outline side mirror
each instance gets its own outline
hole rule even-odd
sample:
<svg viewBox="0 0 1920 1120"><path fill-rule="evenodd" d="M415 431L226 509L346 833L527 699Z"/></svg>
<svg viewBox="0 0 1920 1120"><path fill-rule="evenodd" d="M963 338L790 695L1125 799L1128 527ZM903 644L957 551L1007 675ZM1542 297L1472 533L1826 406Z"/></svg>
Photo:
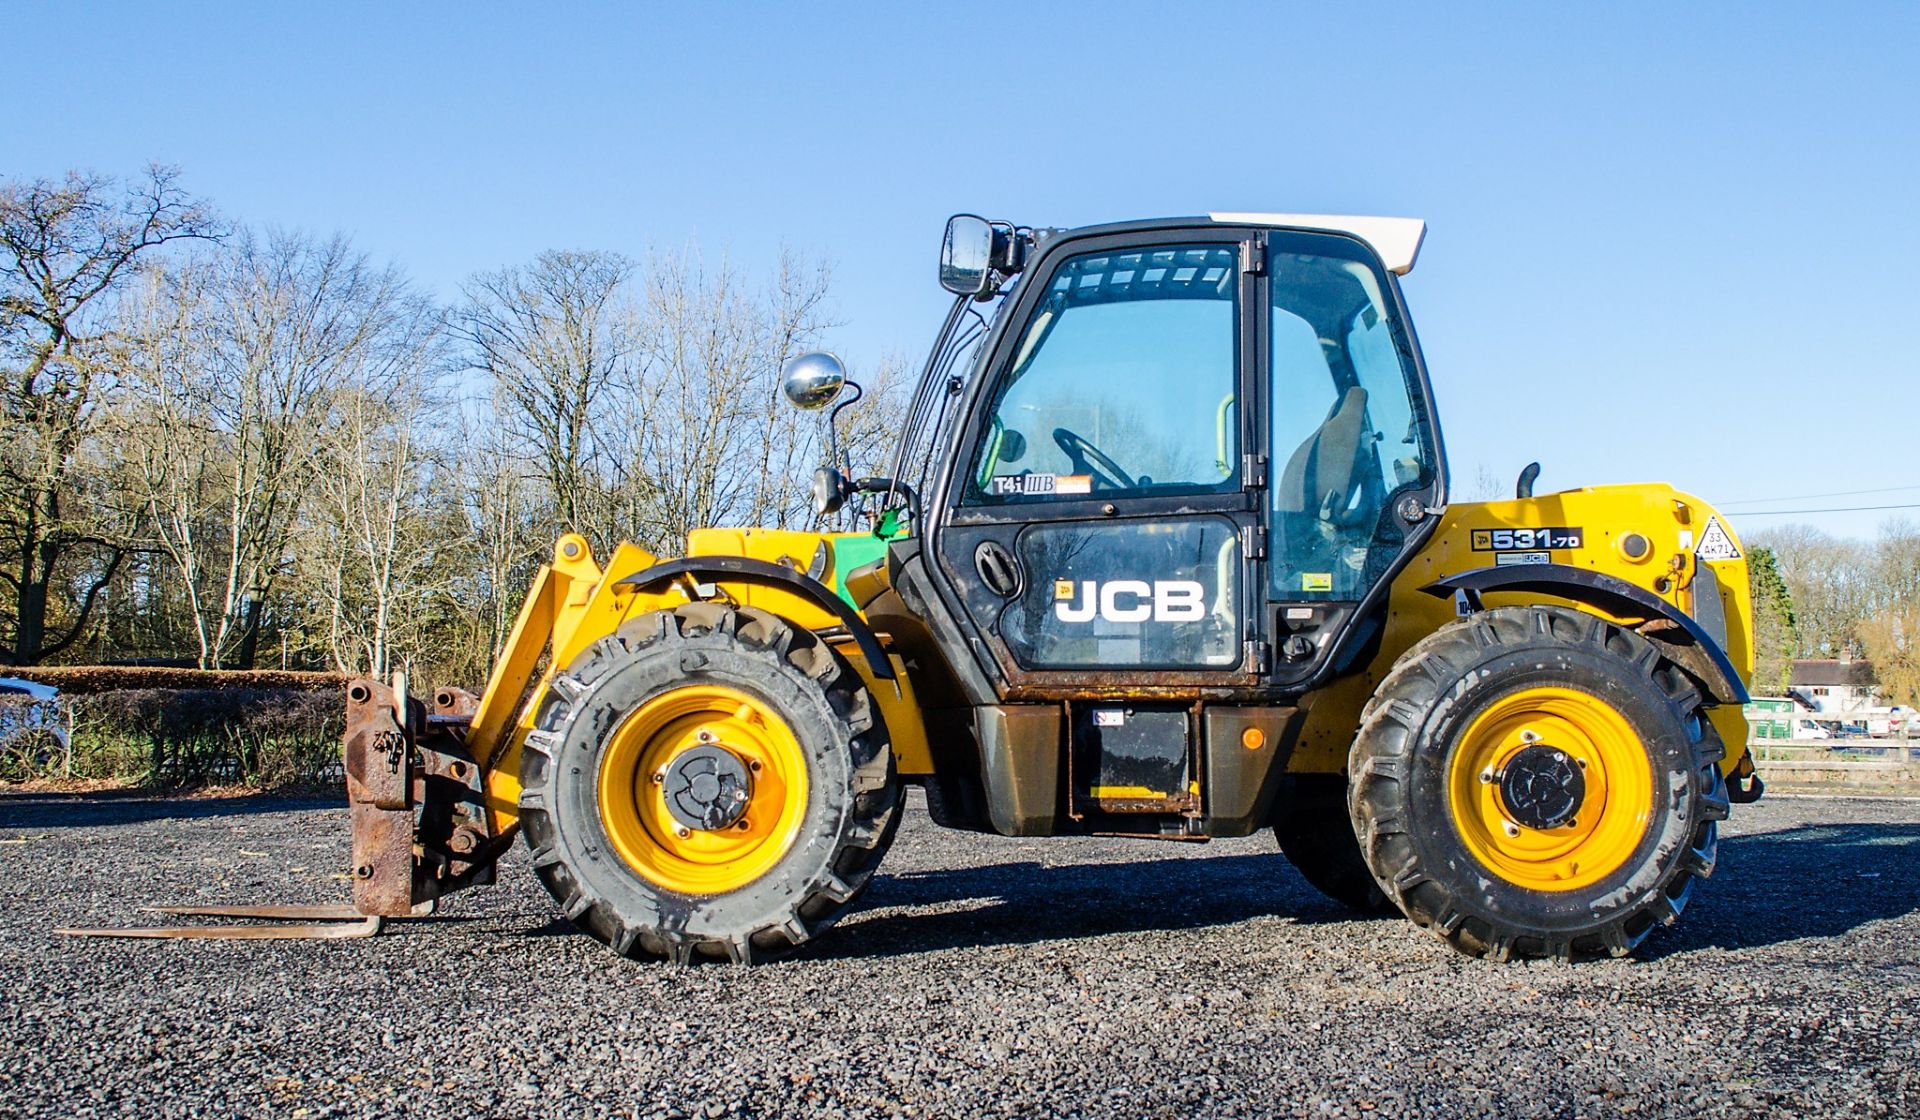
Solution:
<svg viewBox="0 0 1920 1120"><path fill-rule="evenodd" d="M783 369L782 391L791 404L803 410L815 410L832 403L838 396L846 383L846 373L843 365L837 357L827 352L809 352L790 360Z"/></svg>
<svg viewBox="0 0 1920 1120"><path fill-rule="evenodd" d="M836 512L843 506L851 490L841 472L834 467L828 466L816 469L810 489L813 511L823 517Z"/></svg>
<svg viewBox="0 0 1920 1120"><path fill-rule="evenodd" d="M943 240L940 267L940 282L943 288L957 296L978 295L988 290L991 283L991 265L994 231L988 221L975 215L961 214L949 219Z"/></svg>

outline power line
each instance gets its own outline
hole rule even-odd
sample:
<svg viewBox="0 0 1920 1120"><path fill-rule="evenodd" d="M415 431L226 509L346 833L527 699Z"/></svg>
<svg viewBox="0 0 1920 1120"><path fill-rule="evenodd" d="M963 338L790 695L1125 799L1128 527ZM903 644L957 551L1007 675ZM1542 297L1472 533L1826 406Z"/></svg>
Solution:
<svg viewBox="0 0 1920 1120"><path fill-rule="evenodd" d="M1727 501L1714 503L1718 506L1736 505L1783 501L1796 501L1832 497L1890 493L1920 489L1920 485L1912 485L1883 488L1769 497Z"/></svg>
<svg viewBox="0 0 1920 1120"><path fill-rule="evenodd" d="M1834 507L1763 511L1721 511L1732 517L1747 517L1843 512L1877 511L1920 508L1920 503L1848 507Z"/></svg>

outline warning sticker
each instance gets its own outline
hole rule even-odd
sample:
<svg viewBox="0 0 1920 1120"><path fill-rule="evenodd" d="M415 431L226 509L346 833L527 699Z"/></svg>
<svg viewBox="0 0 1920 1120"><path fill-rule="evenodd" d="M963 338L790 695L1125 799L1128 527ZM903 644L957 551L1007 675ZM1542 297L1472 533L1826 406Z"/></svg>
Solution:
<svg viewBox="0 0 1920 1120"><path fill-rule="evenodd" d="M1742 553L1716 515L1711 517L1706 527L1702 532L1694 554L1697 560L1712 561L1741 559Z"/></svg>
<svg viewBox="0 0 1920 1120"><path fill-rule="evenodd" d="M1075 584L1073 580L1057 580L1053 580L1053 596L1055 600L1072 600L1075 596Z"/></svg>
<svg viewBox="0 0 1920 1120"><path fill-rule="evenodd" d="M1309 592L1328 592L1332 590L1332 573L1315 573L1309 572L1301 574L1301 590Z"/></svg>

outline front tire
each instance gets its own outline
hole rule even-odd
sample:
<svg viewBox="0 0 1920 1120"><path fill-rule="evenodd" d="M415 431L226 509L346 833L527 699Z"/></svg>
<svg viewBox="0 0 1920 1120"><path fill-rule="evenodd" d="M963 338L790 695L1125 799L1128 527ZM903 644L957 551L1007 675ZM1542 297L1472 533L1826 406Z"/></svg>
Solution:
<svg viewBox="0 0 1920 1120"><path fill-rule="evenodd" d="M830 926L867 884L899 824L900 790L886 731L859 676L816 636L764 611L697 603L637 618L589 647L552 679L522 754L521 820L538 875L571 921L624 956L689 962L700 957L752 963L785 954Z"/></svg>
<svg viewBox="0 0 1920 1120"><path fill-rule="evenodd" d="M1493 959L1630 953L1654 926L1674 922L1716 862L1718 822L1728 814L1728 797L1718 766L1725 750L1703 711L1703 693L1644 636L1575 609L1537 606L1493 609L1450 624L1409 651L1381 685L1352 747L1350 813L1364 858L1377 884L1412 920L1468 955Z"/></svg>

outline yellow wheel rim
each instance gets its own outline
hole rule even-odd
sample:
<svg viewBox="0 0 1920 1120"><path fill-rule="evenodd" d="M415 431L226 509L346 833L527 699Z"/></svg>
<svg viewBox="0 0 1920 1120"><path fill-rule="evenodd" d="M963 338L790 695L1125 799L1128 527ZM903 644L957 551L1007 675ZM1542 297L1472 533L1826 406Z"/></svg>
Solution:
<svg viewBox="0 0 1920 1120"><path fill-rule="evenodd" d="M635 871L661 888L685 894L721 894L742 888L762 877L792 848L803 821L808 797L808 777L803 749L790 727L759 699L730 688L703 685L675 688L648 701L619 724L603 753L597 780L598 807L603 828L614 850ZM687 828L668 808L665 779L676 759L692 749L717 747L732 753L750 776L750 794L738 819L716 829Z"/></svg>
<svg viewBox="0 0 1920 1120"><path fill-rule="evenodd" d="M1595 696L1565 687L1528 688L1497 700L1471 722L1460 737L1448 773L1448 802L1456 830L1473 856L1490 871L1513 884L1541 891L1569 891L1592 885L1624 866L1645 837L1652 813L1654 773L1639 735L1616 709ZM1501 776L1520 752L1537 746L1565 753L1583 780L1584 792L1570 820L1548 828L1525 827L1503 791Z"/></svg>

